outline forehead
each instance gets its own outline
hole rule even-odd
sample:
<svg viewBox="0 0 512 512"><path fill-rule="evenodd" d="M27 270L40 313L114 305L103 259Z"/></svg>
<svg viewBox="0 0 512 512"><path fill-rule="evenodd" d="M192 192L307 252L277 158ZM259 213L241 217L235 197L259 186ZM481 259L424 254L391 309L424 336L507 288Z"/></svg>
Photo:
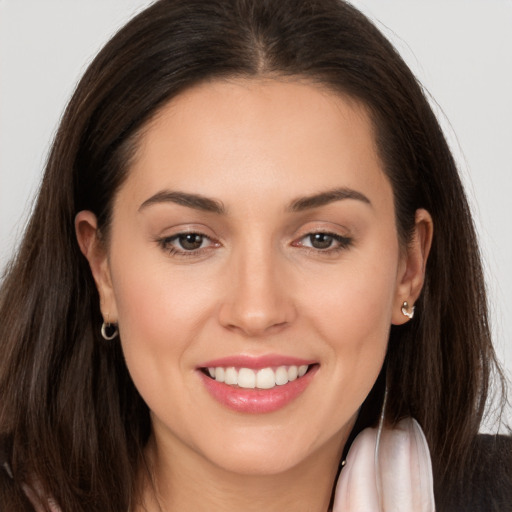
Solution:
<svg viewBox="0 0 512 512"><path fill-rule="evenodd" d="M226 201L248 194L272 197L278 188L293 197L341 186L366 190L377 195L389 188L376 148L372 122L365 108L356 101L315 84L299 81L233 79L208 82L186 90L162 108L142 132L137 153L124 188L136 202L163 189L181 189L219 198Z"/></svg>

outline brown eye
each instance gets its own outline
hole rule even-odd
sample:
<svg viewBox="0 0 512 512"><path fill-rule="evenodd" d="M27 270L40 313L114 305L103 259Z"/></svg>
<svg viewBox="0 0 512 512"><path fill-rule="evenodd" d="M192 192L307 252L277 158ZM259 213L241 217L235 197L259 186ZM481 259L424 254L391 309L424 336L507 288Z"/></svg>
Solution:
<svg viewBox="0 0 512 512"><path fill-rule="evenodd" d="M334 240L333 236L326 233L315 233L309 235L309 238L311 246L316 249L329 249L332 245Z"/></svg>
<svg viewBox="0 0 512 512"><path fill-rule="evenodd" d="M181 257L197 257L204 256L211 250L219 247L222 245L217 241L212 239L208 236L204 234L196 232L182 232L172 236L160 238L155 240L162 249L167 253L178 258Z"/></svg>
<svg viewBox="0 0 512 512"><path fill-rule="evenodd" d="M299 247L317 251L318 253L329 254L334 254L348 248L352 245L352 239L348 237L333 233L325 232L314 232L306 235L292 243L292 246Z"/></svg>
<svg viewBox="0 0 512 512"><path fill-rule="evenodd" d="M181 248L187 251L198 250L202 245L204 240L204 236L199 234L193 233L188 233L177 236L177 240Z"/></svg>

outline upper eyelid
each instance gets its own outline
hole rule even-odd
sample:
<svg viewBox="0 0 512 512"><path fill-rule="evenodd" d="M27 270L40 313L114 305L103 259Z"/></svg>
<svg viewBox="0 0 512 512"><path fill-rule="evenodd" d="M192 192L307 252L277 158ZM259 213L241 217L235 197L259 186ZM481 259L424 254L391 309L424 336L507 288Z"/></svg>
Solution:
<svg viewBox="0 0 512 512"><path fill-rule="evenodd" d="M162 234L154 237L154 240L160 243L166 242L168 243L175 240L181 236L192 234L196 234L205 238L211 242L224 245L226 241L223 236L217 236L209 227L202 225L183 225L170 226L164 230ZM324 234L329 235L335 238L341 238L347 240L353 240L353 235L346 226L339 224L334 227L331 225L327 226L323 225L314 225L316 223L312 222L304 225L295 230L295 234L291 234L291 239L289 243L293 243L299 240L315 234ZM171 231L167 235L164 231ZM309 227L307 224L314 224Z"/></svg>
<svg viewBox="0 0 512 512"><path fill-rule="evenodd" d="M170 256L178 259L185 258L198 258L205 255L208 252L218 248L220 244L210 237L194 231L182 232L167 236L156 238L155 241L160 249L165 252ZM178 237L189 234L196 234L201 236L208 240L209 242L206 247L200 247L196 249L192 249L188 250L175 243Z"/></svg>
<svg viewBox="0 0 512 512"><path fill-rule="evenodd" d="M297 230L296 234L294 235L295 239L298 239L306 237L310 235L319 234L323 234L330 235L336 237L349 238L353 238L352 233L344 226L338 226L338 228L333 228L329 226L321 226L319 227L307 227L306 229L302 229Z"/></svg>
<svg viewBox="0 0 512 512"><path fill-rule="evenodd" d="M327 218L324 219L320 218L314 219L310 218L308 219L304 219L299 223L296 224L297 228L294 230L298 233L302 232L306 234L314 232L326 232L339 234L343 233L347 233L351 231L347 225L343 223L338 220L334 220Z"/></svg>
<svg viewBox="0 0 512 512"><path fill-rule="evenodd" d="M182 236L191 235L197 235L202 237L216 244L217 240L215 238L204 233L192 230L190 231L181 231L178 233L166 236L159 237L157 240L160 242L165 242L169 243L178 239Z"/></svg>
<svg viewBox="0 0 512 512"><path fill-rule="evenodd" d="M189 226L177 225L179 226L170 226L164 229L160 230L160 234L155 235L155 239L159 240L175 238L181 236L181 235L196 234L213 240L217 240L218 238L214 232L210 229L204 226L191 225Z"/></svg>
<svg viewBox="0 0 512 512"><path fill-rule="evenodd" d="M335 230L325 228L322 228L318 229L310 229L298 236L302 237L315 234L324 234L334 236L339 236L344 237L349 235L342 234L338 232Z"/></svg>
<svg viewBox="0 0 512 512"><path fill-rule="evenodd" d="M319 234L323 234L329 236L330 236L336 240L342 239L346 241L352 241L353 237L352 236L344 235L337 233L326 231L311 231L294 239L295 240L301 240L308 237L309 236Z"/></svg>

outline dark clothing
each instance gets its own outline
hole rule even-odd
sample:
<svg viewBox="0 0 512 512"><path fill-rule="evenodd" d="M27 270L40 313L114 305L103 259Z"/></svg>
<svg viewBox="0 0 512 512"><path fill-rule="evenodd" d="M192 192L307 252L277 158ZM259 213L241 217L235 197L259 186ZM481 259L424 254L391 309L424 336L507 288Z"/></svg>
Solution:
<svg viewBox="0 0 512 512"><path fill-rule="evenodd" d="M512 512L512 436L479 435L475 447L471 460L471 464L461 485L461 492L446 506L438 507L440 511L455 512Z"/></svg>

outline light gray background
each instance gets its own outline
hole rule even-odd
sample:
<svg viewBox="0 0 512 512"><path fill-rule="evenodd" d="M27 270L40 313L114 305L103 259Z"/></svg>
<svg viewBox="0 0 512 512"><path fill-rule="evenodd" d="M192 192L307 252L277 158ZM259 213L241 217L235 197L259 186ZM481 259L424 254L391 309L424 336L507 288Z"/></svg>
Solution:
<svg viewBox="0 0 512 512"><path fill-rule="evenodd" d="M491 301L492 324L499 356L510 375L512 370L512 213L510 209L512 182L512 0L362 0L352 2L373 18L392 41L435 100L435 107L460 166L472 205L481 240ZM39 182L49 145L64 107L76 82L102 44L137 11L149 4L151 0L0 0L0 269L4 266L16 246Z"/></svg>

